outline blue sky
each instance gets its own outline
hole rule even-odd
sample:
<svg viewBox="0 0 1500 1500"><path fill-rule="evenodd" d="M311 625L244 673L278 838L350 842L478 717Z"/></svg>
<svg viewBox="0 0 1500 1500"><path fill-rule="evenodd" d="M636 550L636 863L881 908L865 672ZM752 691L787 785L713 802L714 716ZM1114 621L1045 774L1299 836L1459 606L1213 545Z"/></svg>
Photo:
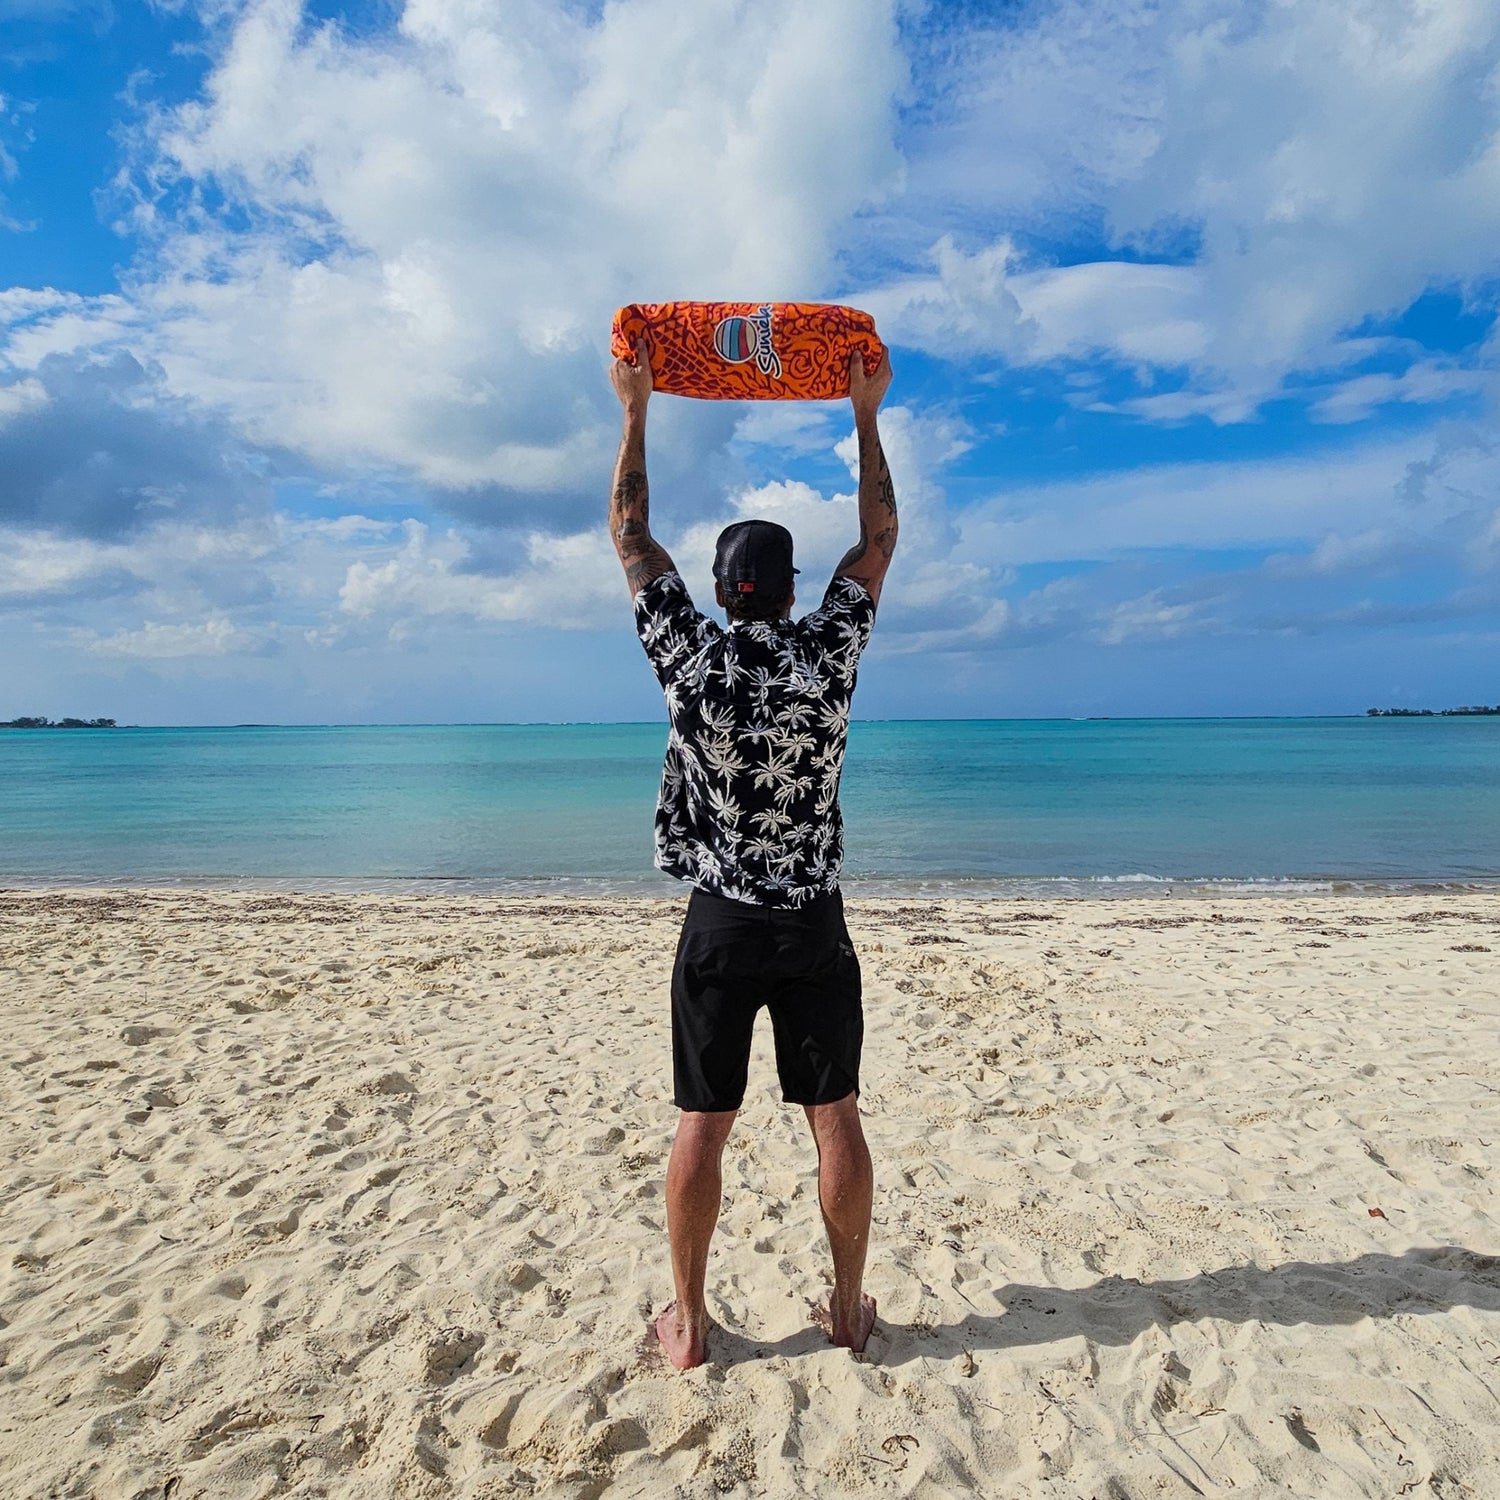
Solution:
<svg viewBox="0 0 1500 1500"><path fill-rule="evenodd" d="M905 0L420 0L299 6L294 0L0 0L0 714L102 714L141 723L609 720L660 716L602 520L619 414L604 377L609 317L619 302L681 297L843 300L874 312L898 372L882 426L902 502L903 536L856 705L864 717L1303 713L1500 701L1500 13L1490 0L993 4ZM649 432L654 523L704 604L713 535L738 515L770 514L793 527L808 595L855 535L846 406L656 401Z"/></svg>

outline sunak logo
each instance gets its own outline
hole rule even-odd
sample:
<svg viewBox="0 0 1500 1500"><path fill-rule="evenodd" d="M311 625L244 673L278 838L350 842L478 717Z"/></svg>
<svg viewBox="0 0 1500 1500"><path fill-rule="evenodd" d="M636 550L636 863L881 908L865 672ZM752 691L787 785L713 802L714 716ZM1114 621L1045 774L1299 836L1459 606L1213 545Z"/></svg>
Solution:
<svg viewBox="0 0 1500 1500"><path fill-rule="evenodd" d="M782 363L774 348L772 324L772 305L764 304L750 317L732 316L719 321L714 332L714 345L717 353L729 363L744 363L753 359L761 373L777 378L782 377Z"/></svg>

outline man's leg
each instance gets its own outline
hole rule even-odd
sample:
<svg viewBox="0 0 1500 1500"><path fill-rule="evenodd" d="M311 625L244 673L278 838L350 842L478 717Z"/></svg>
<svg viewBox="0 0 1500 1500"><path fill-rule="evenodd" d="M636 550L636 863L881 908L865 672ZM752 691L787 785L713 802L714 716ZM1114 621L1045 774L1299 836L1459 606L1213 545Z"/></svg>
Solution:
<svg viewBox="0 0 1500 1500"><path fill-rule="evenodd" d="M676 1299L656 1320L657 1337L674 1366L685 1369L702 1364L706 1356L706 1335L709 1323L705 1301L705 1277L710 1244L719 1213L722 1193L722 1153L737 1112L683 1112L680 1117L668 1166L666 1184L668 1226Z"/></svg>
<svg viewBox="0 0 1500 1500"><path fill-rule="evenodd" d="M857 1095L853 1093L831 1104L804 1106L819 1152L819 1199L833 1257L835 1285L830 1302L830 1335L834 1344L862 1352L874 1323L876 1307L874 1300L861 1292L868 1243L873 1199L873 1170L858 1111Z"/></svg>

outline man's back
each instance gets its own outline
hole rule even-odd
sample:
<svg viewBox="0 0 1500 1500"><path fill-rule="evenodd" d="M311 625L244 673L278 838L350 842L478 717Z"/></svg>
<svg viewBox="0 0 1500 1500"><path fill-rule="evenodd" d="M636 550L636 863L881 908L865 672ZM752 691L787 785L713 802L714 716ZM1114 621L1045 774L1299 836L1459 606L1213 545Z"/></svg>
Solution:
<svg viewBox="0 0 1500 1500"><path fill-rule="evenodd" d="M819 609L801 620L738 622L725 630L695 609L680 576L669 571L644 586L636 596L636 627L666 696L671 728L655 825L657 866L712 894L763 905L795 907L836 888L842 859L842 828L838 792L859 657L869 637L875 610L869 591L853 578L835 577Z"/></svg>

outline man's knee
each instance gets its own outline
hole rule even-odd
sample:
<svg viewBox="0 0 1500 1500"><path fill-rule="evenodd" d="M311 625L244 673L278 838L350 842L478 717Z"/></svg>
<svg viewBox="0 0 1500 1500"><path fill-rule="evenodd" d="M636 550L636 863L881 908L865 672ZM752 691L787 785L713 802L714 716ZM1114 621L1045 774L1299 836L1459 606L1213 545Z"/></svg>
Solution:
<svg viewBox="0 0 1500 1500"><path fill-rule="evenodd" d="M679 1116L674 1150L696 1159L715 1158L722 1152L736 1117L737 1111L707 1112L682 1111Z"/></svg>
<svg viewBox="0 0 1500 1500"><path fill-rule="evenodd" d="M804 1106L809 1123L820 1150L852 1145L857 1142L863 1145L863 1134L856 1093L852 1091L841 1099L828 1104Z"/></svg>

